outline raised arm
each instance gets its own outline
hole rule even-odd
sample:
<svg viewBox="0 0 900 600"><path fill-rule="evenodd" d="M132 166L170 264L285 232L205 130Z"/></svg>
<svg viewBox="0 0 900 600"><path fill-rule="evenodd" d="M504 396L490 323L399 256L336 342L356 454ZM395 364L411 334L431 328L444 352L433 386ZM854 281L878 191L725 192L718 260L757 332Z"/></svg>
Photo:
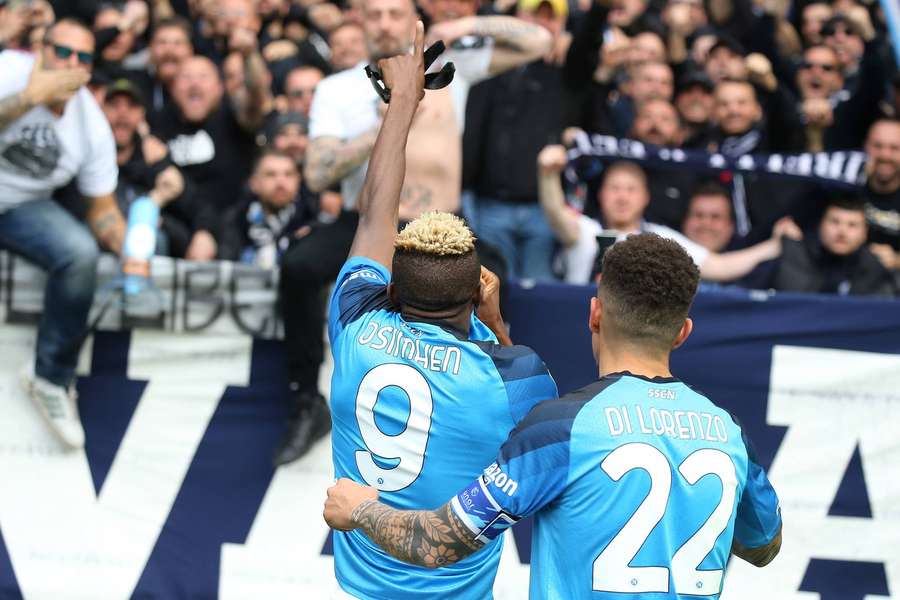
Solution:
<svg viewBox="0 0 900 600"><path fill-rule="evenodd" d="M406 145L410 127L418 105L424 94L424 62L423 57L424 25L419 21L416 25L416 32L414 54L397 56L380 60L378 65L382 72L385 84L391 91L391 100L375 144L357 206L359 213L359 223L350 252L350 256L364 256L372 259L390 269L394 250L393 242L397 232L400 196L406 169Z"/></svg>
<svg viewBox="0 0 900 600"><path fill-rule="evenodd" d="M700 267L701 278L710 281L732 281L748 274L760 263L777 258L781 253L781 240L784 236L797 240L802 239L802 232L793 220L789 217L784 217L775 224L771 238L744 249L720 254L711 253Z"/></svg>
<svg viewBox="0 0 900 600"><path fill-rule="evenodd" d="M318 193L339 182L346 177L355 169L361 166L371 155L380 126L376 126L353 139L345 140L331 136L323 136L311 140L307 151L304 172L304 180L311 191Z"/></svg>
<svg viewBox="0 0 900 600"><path fill-rule="evenodd" d="M558 145L553 145L543 148L538 157L538 187L539 199L548 223L559 241L565 246L570 246L578 240L579 230L577 217L568 207L565 202L564 192L560 180L560 175L566 164L566 156L565 147Z"/></svg>
<svg viewBox="0 0 900 600"><path fill-rule="evenodd" d="M361 485L348 479L341 479L329 490L324 512L325 521L333 528L344 531L360 529L387 553L401 561L428 568L436 568L455 563L478 550L484 545L453 511L450 501L434 511L406 511L394 509L378 501L378 492L373 488Z"/></svg>
<svg viewBox="0 0 900 600"><path fill-rule="evenodd" d="M469 35L493 38L495 44L488 69L488 75L493 76L515 67L535 61L548 53L552 45L552 38L544 28L511 16L472 16L435 24L429 30L429 44L442 39L448 46L452 41Z"/></svg>
<svg viewBox="0 0 900 600"><path fill-rule="evenodd" d="M257 37L254 31L244 28L238 28L231 32L229 43L231 50L240 54L243 62L244 78L243 84L230 96L235 107L237 120L243 130L253 134L262 126L265 115L270 110L272 101L270 89L270 81L271 77L257 46Z"/></svg>

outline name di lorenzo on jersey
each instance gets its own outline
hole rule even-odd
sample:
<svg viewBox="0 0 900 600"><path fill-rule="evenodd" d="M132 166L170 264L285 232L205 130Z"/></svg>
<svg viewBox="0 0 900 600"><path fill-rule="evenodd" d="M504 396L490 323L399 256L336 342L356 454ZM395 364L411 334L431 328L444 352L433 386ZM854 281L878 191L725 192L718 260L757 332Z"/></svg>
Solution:
<svg viewBox="0 0 900 600"><path fill-rule="evenodd" d="M661 436L668 436L674 439L727 443L729 438L726 425L721 416L705 412L670 410L653 406L648 409L639 405L624 405L618 406L610 406L605 409L606 421L610 436L614 437L639 434ZM652 399L674 400L676 396L673 390L649 389L648 396Z"/></svg>

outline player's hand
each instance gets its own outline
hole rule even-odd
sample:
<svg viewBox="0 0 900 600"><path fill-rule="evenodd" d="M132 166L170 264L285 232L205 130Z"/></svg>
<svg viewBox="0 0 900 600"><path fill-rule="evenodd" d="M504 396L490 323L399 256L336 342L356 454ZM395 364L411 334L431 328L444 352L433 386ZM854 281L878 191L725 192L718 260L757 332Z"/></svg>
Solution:
<svg viewBox="0 0 900 600"><path fill-rule="evenodd" d="M176 166L169 166L162 171L156 176L153 189L148 194L160 208L166 206L167 204L181 195L184 189L184 180L183 176Z"/></svg>
<svg viewBox="0 0 900 600"><path fill-rule="evenodd" d="M391 90L391 97L392 101L396 98L405 98L419 102L424 96L424 24L417 20L416 29L414 51L412 55L404 54L380 60L378 66L382 73L385 86Z"/></svg>
<svg viewBox="0 0 900 600"><path fill-rule="evenodd" d="M374 488L357 483L345 478L341 478L327 490L327 497L324 508L323 516L327 524L334 529L342 531L350 531L357 527L352 518L354 510L363 502L370 500L377 501L379 496L378 491Z"/></svg>
<svg viewBox="0 0 900 600"><path fill-rule="evenodd" d="M28 82L24 91L27 98L35 105L54 105L63 104L69 100L80 88L88 83L90 76L87 70L81 68L71 69L43 69L43 51L38 51Z"/></svg>
<svg viewBox="0 0 900 600"><path fill-rule="evenodd" d="M480 288L479 301L476 315L482 322L487 324L503 322L500 310L500 280L498 276L482 265L480 277Z"/></svg>
<svg viewBox="0 0 900 600"><path fill-rule="evenodd" d="M548 145L541 150L537 158L539 173L542 176L557 176L566 168L567 160L566 149L561 145Z"/></svg>

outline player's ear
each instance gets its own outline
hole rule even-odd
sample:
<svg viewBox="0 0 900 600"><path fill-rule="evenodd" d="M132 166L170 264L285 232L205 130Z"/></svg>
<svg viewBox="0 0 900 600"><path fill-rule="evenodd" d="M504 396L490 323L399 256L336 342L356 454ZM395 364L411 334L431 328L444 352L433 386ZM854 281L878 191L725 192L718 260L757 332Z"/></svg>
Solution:
<svg viewBox="0 0 900 600"><path fill-rule="evenodd" d="M691 333L693 328L692 324L692 320L687 317L682 325L681 329L676 337L672 348L673 350L679 347L687 340Z"/></svg>
<svg viewBox="0 0 900 600"><path fill-rule="evenodd" d="M602 321L602 309L603 311L602 301L597 296L591 298L589 317L589 328L592 333L599 334L601 321Z"/></svg>
<svg viewBox="0 0 900 600"><path fill-rule="evenodd" d="M399 305L399 301L397 295L396 289L393 282L389 282L387 286L387 294L390 301L395 305Z"/></svg>

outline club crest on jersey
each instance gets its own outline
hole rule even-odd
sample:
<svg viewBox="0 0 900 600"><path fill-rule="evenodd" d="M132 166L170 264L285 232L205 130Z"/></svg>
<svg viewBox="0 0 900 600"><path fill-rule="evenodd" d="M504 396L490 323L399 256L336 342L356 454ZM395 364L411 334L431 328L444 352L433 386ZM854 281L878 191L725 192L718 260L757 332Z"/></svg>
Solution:
<svg viewBox="0 0 900 600"><path fill-rule="evenodd" d="M501 470L498 464L495 462L485 469L481 479L486 484L492 483L503 492L511 497L516 491L518 487L518 483Z"/></svg>

